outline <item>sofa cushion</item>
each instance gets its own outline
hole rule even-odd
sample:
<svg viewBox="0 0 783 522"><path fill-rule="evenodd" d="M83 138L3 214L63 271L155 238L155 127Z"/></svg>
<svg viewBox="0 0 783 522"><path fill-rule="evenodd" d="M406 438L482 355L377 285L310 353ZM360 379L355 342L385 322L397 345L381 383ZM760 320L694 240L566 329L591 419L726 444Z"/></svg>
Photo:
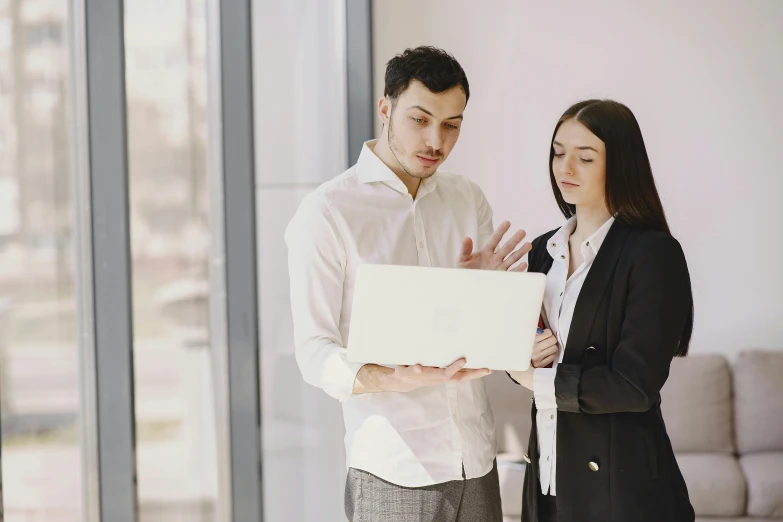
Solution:
<svg viewBox="0 0 783 522"><path fill-rule="evenodd" d="M746 486L744 478L738 462L733 456L720 454L677 454L676 458L687 485L690 499L696 514L700 516L742 516L745 512Z"/></svg>
<svg viewBox="0 0 783 522"><path fill-rule="evenodd" d="M763 453L741 456L740 463L747 481L748 493L748 503L747 514L754 516L783 518L783 451L773 453Z"/></svg>
<svg viewBox="0 0 783 522"><path fill-rule="evenodd" d="M739 355L734 365L734 377L736 432L738 449L741 454L768 451L783 451L783 400L779 400L783 395L783 352L746 351Z"/></svg>
<svg viewBox="0 0 783 522"><path fill-rule="evenodd" d="M762 518L740 517L735 518L733 517L729 518L721 517L696 517L696 522L774 522L782 519L772 518ZM507 522L504 519L503 522ZM514 522L520 522L518 520Z"/></svg>
<svg viewBox="0 0 783 522"><path fill-rule="evenodd" d="M732 405L731 376L729 366L725 358L719 355L696 355L673 359L669 377L661 392L662 401L661 408L674 452L717 453L732 454L735 449L732 426Z"/></svg>
<svg viewBox="0 0 783 522"><path fill-rule="evenodd" d="M522 456L518 454L506 454L500 453L497 458L497 464L501 494L502 510L504 517L515 517L517 521L521 515L524 475L526 467Z"/></svg>

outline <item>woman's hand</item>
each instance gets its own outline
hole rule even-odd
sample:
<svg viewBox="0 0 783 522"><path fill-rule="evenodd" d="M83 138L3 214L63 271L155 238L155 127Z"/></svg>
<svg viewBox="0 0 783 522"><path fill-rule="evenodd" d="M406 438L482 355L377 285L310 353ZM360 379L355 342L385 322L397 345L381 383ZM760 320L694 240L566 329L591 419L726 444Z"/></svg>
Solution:
<svg viewBox="0 0 783 522"><path fill-rule="evenodd" d="M544 368L551 364L558 356L559 350L556 336L548 329L536 336L534 347L531 358L531 364L527 371L511 371L507 372L517 383L533 391L533 377L535 368Z"/></svg>
<svg viewBox="0 0 783 522"><path fill-rule="evenodd" d="M533 350L531 358L532 367L537 368L543 368L547 367L555 361L559 353L559 348L557 342L557 337L547 328L543 333L536 336Z"/></svg>
<svg viewBox="0 0 783 522"><path fill-rule="evenodd" d="M533 390L533 376L535 368L531 365L526 371L509 371L507 372L511 377L514 380L519 384L523 386L528 389Z"/></svg>

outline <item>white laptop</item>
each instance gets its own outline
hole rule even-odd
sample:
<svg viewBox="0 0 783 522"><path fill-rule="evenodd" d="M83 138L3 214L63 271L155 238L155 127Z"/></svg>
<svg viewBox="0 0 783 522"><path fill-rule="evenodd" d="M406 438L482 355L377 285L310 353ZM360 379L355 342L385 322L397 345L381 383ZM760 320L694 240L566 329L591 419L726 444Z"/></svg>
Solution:
<svg viewBox="0 0 783 522"><path fill-rule="evenodd" d="M545 274L478 270L365 264L358 268L353 303L347 356L350 361L390 366L419 364L444 368L463 356L466 360L465 368L488 368L494 370L525 371L529 365L544 294L546 278Z"/></svg>

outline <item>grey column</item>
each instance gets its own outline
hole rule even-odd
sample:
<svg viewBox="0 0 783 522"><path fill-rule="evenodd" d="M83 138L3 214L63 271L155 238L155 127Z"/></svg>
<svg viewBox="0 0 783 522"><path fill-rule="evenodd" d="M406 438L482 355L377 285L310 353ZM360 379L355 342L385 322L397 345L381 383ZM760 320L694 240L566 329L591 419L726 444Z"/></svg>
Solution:
<svg viewBox="0 0 783 522"><path fill-rule="evenodd" d="M363 143L373 138L373 117L375 106L373 99L372 70L372 0L346 0L347 95L348 151L348 165L354 164L358 159Z"/></svg>
<svg viewBox="0 0 783 522"><path fill-rule="evenodd" d="M85 521L135 522L137 513L133 365L133 337L126 120L124 29L124 9L122 0L71 0L71 41L73 76L74 191L77 252L77 293L79 306L84 468L85 490Z"/></svg>
<svg viewBox="0 0 783 522"><path fill-rule="evenodd" d="M218 430L220 486L221 497L218 508L222 520L237 522L258 522L263 521L261 449L257 259L252 80L251 0L213 0L209 6L210 144L210 187L212 207L211 226L213 243L211 269L211 340L215 372Z"/></svg>

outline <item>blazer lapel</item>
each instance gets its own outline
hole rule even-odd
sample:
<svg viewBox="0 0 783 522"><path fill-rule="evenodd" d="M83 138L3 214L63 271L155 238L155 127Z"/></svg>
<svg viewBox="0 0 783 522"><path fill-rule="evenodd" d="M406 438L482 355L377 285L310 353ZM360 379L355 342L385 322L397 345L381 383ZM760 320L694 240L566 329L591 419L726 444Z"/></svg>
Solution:
<svg viewBox="0 0 783 522"><path fill-rule="evenodd" d="M535 273L542 273L547 274L553 263L552 257L550 256L546 247L551 237L555 234L557 230L553 230L541 237L538 244L537 248L530 253L529 258L529 265L528 272Z"/></svg>
<svg viewBox="0 0 783 522"><path fill-rule="evenodd" d="M582 352L587 348L586 343L592 327L598 307L606 291L609 282L617 265L621 253L631 228L625 224L615 221L607 235L587 275L578 297L569 331L567 344L563 358L563 363L572 364L581 360Z"/></svg>

